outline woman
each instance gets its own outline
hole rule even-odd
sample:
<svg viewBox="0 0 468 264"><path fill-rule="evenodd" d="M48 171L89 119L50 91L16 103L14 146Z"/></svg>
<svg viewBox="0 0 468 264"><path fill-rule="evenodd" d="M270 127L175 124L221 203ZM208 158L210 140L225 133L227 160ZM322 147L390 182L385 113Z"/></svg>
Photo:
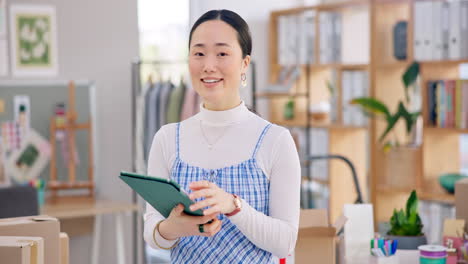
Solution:
<svg viewBox="0 0 468 264"><path fill-rule="evenodd" d="M272 263L272 256L284 257L293 251L297 237L299 215L300 165L294 142L288 130L272 124L249 111L240 97L239 84L246 85L246 72L249 65L252 45L249 29L245 21L236 13L226 10L212 10L200 17L192 27L189 40L189 69L193 87L202 99L200 113L180 123L163 126L155 135L149 156L148 174L172 179L179 183L196 203L191 206L191 210L203 209L204 216L191 216L184 214L182 205L176 206L166 220L151 205L147 204L144 235L145 241L154 248L171 249L171 259L173 263Z"/></svg>

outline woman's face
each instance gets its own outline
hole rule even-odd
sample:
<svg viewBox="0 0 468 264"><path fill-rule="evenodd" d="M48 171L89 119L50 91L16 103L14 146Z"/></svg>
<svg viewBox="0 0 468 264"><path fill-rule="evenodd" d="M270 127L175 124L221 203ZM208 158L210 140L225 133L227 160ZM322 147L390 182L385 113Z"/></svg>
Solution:
<svg viewBox="0 0 468 264"><path fill-rule="evenodd" d="M241 79L241 74L245 73L250 61L250 56L242 57L242 51L237 36L236 30L226 23L220 20L210 20L199 25L193 33L190 45L189 63L189 67L192 83L195 90L203 99L205 108L212 110L226 110L237 106L240 102L239 88Z"/></svg>

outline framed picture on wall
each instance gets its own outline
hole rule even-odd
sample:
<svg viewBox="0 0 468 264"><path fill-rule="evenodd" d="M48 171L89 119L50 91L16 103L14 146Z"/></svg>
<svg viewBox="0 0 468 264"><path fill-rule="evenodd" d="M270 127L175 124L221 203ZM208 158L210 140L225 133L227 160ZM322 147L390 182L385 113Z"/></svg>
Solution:
<svg viewBox="0 0 468 264"><path fill-rule="evenodd" d="M56 76L58 72L57 47L56 11L54 6L46 5L10 5L10 29L11 63L13 76L18 77Z"/></svg>

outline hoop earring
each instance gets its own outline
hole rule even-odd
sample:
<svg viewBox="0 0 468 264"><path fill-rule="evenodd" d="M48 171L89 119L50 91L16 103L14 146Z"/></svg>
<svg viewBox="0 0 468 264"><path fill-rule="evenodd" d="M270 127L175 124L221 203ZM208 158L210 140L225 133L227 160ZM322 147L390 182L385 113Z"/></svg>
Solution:
<svg viewBox="0 0 468 264"><path fill-rule="evenodd" d="M242 73L241 76L241 84L244 88L245 87L247 86L247 82L246 80L247 78L245 73Z"/></svg>

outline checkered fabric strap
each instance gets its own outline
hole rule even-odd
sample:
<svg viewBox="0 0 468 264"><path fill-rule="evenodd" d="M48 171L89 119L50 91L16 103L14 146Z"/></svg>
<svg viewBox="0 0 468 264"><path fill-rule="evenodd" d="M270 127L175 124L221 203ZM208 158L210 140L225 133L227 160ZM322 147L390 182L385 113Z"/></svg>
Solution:
<svg viewBox="0 0 468 264"><path fill-rule="evenodd" d="M176 128L176 157L178 160L180 156L179 152L180 153L179 139L180 133L180 123L181 122L177 123Z"/></svg>
<svg viewBox="0 0 468 264"><path fill-rule="evenodd" d="M258 151L260 147L264 137L268 130L271 126L273 124L269 123L270 124L266 125L261 134L258 140L253 153L252 158L255 158Z"/></svg>

